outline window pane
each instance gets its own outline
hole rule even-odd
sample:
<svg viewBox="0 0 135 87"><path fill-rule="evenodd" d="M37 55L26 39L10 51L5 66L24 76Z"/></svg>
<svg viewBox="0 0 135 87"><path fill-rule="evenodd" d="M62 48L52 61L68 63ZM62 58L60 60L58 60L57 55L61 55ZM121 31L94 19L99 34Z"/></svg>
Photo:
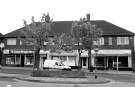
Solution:
<svg viewBox="0 0 135 87"><path fill-rule="evenodd" d="M60 56L52 56L52 60L60 60L59 57Z"/></svg>
<svg viewBox="0 0 135 87"><path fill-rule="evenodd" d="M68 56L68 62L70 66L74 66L75 65L75 61L76 57L74 56Z"/></svg>
<svg viewBox="0 0 135 87"><path fill-rule="evenodd" d="M31 65L34 64L34 60L32 55L27 55L26 58L26 63L27 65Z"/></svg>
<svg viewBox="0 0 135 87"><path fill-rule="evenodd" d="M99 40L100 45L104 45L104 38L102 36Z"/></svg>
<svg viewBox="0 0 135 87"><path fill-rule="evenodd" d="M103 67L104 65L104 57L96 57L96 61L95 59L96 63L96 66L99 67Z"/></svg>
<svg viewBox="0 0 135 87"><path fill-rule="evenodd" d="M128 67L128 57L124 56L122 56L118 58L119 63L119 67Z"/></svg>
<svg viewBox="0 0 135 87"><path fill-rule="evenodd" d="M15 56L13 55L9 55L6 59L6 64L15 64Z"/></svg>
<svg viewBox="0 0 135 87"><path fill-rule="evenodd" d="M129 38L127 37L117 37L117 45L128 45L129 43Z"/></svg>
<svg viewBox="0 0 135 87"><path fill-rule="evenodd" d="M110 37L108 38L109 42L109 43L107 44L112 45L112 37Z"/></svg>
<svg viewBox="0 0 135 87"><path fill-rule="evenodd" d="M20 56L21 55L16 55L16 59L15 64L20 64L21 59Z"/></svg>
<svg viewBox="0 0 135 87"><path fill-rule="evenodd" d="M60 60L63 61L67 61L67 57L65 56L60 56Z"/></svg>
<svg viewBox="0 0 135 87"><path fill-rule="evenodd" d="M15 58L11 58L11 64L15 64Z"/></svg>
<svg viewBox="0 0 135 87"><path fill-rule="evenodd" d="M11 58L6 58L6 64L11 64Z"/></svg>
<svg viewBox="0 0 135 87"><path fill-rule="evenodd" d="M7 45L16 45L16 39L14 38L9 38L11 39L7 39Z"/></svg>

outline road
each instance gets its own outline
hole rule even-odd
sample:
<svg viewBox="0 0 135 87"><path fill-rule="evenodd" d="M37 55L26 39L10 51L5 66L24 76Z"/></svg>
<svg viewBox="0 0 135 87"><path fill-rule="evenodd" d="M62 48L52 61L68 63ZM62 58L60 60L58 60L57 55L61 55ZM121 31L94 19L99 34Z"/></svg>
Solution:
<svg viewBox="0 0 135 87"><path fill-rule="evenodd" d="M98 76L108 78L116 81L123 82L135 83L135 75L130 75L116 74L109 74L105 73L107 74L103 73L105 74L98 74Z"/></svg>
<svg viewBox="0 0 135 87"><path fill-rule="evenodd" d="M105 84L63 84L43 83L30 82L17 80L13 78L6 78L0 77L0 87L7 87L7 85L11 85L11 87L134 87L135 83L135 75L126 75L112 74L108 74L102 73L104 74L98 74L98 76L108 78L114 80L113 82ZM30 74L31 71L29 70L16 70L8 69L10 70L4 69L2 70L0 70L0 73L16 74L26 75ZM92 75L94 74L90 74L88 75Z"/></svg>
<svg viewBox="0 0 135 87"><path fill-rule="evenodd" d="M16 80L18 81L13 82L15 81L0 81L0 87L134 87L135 83L131 83L121 82L114 82L103 84L62 84L48 83L40 83L32 82L22 81Z"/></svg>
<svg viewBox="0 0 135 87"><path fill-rule="evenodd" d="M0 87L134 87L135 83L132 81L131 80L134 79L134 78L131 79L131 77L129 77L130 81L123 81L122 79L126 79L126 76L124 76L124 77L120 75L120 77L119 77L116 75L111 75L111 77L108 73L108 75L104 75L104 74L101 76L112 78L116 80L109 83L103 84L63 84L49 83L45 83L31 82L24 81L18 80L14 78L6 78L0 77ZM100 76L102 75L97 75Z"/></svg>

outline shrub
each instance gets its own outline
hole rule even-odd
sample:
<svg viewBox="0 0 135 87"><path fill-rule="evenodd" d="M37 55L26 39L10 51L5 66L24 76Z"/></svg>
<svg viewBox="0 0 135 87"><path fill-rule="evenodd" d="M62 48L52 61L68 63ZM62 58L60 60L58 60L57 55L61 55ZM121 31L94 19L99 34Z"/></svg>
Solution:
<svg viewBox="0 0 135 87"><path fill-rule="evenodd" d="M31 76L36 77L60 77L63 78L61 77L66 78L85 78L86 77L84 72L82 71L33 71L31 75Z"/></svg>

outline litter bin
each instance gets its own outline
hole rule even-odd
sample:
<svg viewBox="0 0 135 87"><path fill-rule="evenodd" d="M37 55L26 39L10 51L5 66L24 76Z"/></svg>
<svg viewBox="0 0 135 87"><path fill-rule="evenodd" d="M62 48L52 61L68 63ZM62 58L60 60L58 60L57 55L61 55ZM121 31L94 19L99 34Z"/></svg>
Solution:
<svg viewBox="0 0 135 87"><path fill-rule="evenodd" d="M135 73L135 68L132 68L132 72Z"/></svg>
<svg viewBox="0 0 135 87"><path fill-rule="evenodd" d="M90 66L90 72L93 72L93 68L94 70L93 66Z"/></svg>

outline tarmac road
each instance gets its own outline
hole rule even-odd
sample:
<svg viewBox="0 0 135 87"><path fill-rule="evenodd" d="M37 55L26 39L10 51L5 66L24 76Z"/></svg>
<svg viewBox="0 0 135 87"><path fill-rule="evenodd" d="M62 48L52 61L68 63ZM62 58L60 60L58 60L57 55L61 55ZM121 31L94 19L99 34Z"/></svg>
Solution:
<svg viewBox="0 0 135 87"><path fill-rule="evenodd" d="M121 82L114 82L103 84L63 84L49 83L39 83L31 82L23 81L11 82L5 81L1 82L0 80L0 87L134 87L135 83L131 83ZM9 85L11 86L8 86Z"/></svg>
<svg viewBox="0 0 135 87"><path fill-rule="evenodd" d="M98 75L98 76L107 78L117 81L122 82L126 82L135 83L135 73L134 75L130 75L126 74L128 75L122 74L117 74L105 73L96 74ZM18 69L18 67L4 67L4 68L0 70L0 73L14 74L27 75L29 75L31 73L32 69L30 68L24 68L20 69L22 68ZM12 80L11 78L8 78L8 80L6 77L5 80L7 79L9 82L9 80L13 81ZM93 74L88 74L91 75L95 75ZM0 80L1 81L2 81L1 77Z"/></svg>
<svg viewBox="0 0 135 87"><path fill-rule="evenodd" d="M115 81L122 82L124 82L135 83L135 75L131 75L125 74L127 75L123 74L113 74L107 73L103 73L101 74L97 74L97 76L98 76L111 79ZM92 75L92 74L88 74L91 75ZM93 74L93 75L94 75L95 74Z"/></svg>

